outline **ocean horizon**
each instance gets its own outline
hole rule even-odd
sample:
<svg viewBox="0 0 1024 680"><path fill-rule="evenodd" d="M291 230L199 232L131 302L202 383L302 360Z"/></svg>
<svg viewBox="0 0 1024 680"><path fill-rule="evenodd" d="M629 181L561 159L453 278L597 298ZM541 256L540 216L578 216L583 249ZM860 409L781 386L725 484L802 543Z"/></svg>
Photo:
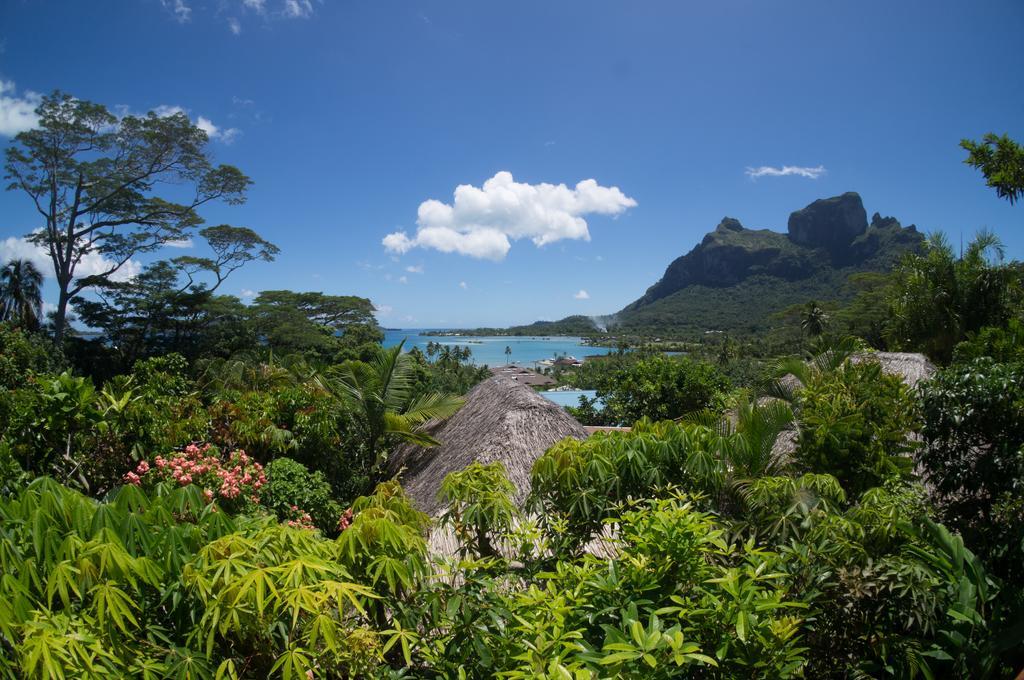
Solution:
<svg viewBox="0 0 1024 680"><path fill-rule="evenodd" d="M424 353L429 342L450 346L468 347L471 352L470 362L479 366L496 366L511 363L532 367L542 360L565 356L572 356L583 360L586 356L604 355L610 352L611 348L584 344L580 337L564 336L500 336L424 335L424 333L433 333L443 329L384 329L384 346L391 347L405 339L405 351L417 346ZM505 347L511 348L511 356L505 354Z"/></svg>

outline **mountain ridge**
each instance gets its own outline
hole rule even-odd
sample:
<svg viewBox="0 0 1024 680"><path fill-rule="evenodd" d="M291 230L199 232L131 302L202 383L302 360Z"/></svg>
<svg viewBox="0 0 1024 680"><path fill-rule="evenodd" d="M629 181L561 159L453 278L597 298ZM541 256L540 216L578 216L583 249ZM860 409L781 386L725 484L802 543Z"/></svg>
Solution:
<svg viewBox="0 0 1024 680"><path fill-rule="evenodd" d="M558 321L546 321L503 329L508 335L591 334L604 331L623 332L695 333L710 330L760 332L772 326L772 314L808 300L844 300L853 296L845 282L854 273L887 271L904 253L920 248L925 240L914 224L904 228L896 218L873 213L870 223L859 193L847 192L838 196L819 199L789 215L786 232L746 228L737 218L725 217L693 249L670 262L661 278L635 300L612 315L594 317L574 315Z"/></svg>

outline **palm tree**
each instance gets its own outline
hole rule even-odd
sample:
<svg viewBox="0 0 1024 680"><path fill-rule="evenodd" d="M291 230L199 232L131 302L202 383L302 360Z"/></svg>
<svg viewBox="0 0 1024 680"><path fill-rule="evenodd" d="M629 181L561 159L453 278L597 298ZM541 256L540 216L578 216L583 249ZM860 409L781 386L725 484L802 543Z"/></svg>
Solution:
<svg viewBox="0 0 1024 680"><path fill-rule="evenodd" d="M379 467L386 458L386 450L379 450L384 439L390 436L425 447L439 445L437 441L417 428L430 420L447 418L454 414L464 403L461 398L450 394L430 393L414 398L413 393L416 362L408 355L401 352L405 341L391 348L377 348L375 356L368 362L348 362L340 366L325 380L318 380L322 386L337 397L342 404L358 417L364 430L366 450L373 458L374 466Z"/></svg>
<svg viewBox="0 0 1024 680"><path fill-rule="evenodd" d="M30 330L38 330L40 321L42 304L41 288L44 277L31 261L22 259L9 261L0 271L0 320L13 321Z"/></svg>
<svg viewBox="0 0 1024 680"><path fill-rule="evenodd" d="M976 332L985 326L998 326L1005 323L1012 307L1011 291L1019 274L1014 267L1003 264L1004 247L992 232L982 231L975 236L959 258L946 237L940 232L929 237L924 254L908 254L896 267L887 298L890 315L887 339L899 349L923 351L936 362L945 363L951 359L953 348L971 332Z"/></svg>
<svg viewBox="0 0 1024 680"><path fill-rule="evenodd" d="M812 348L810 355L806 360L795 357L790 357L779 360L773 368L772 373L775 377L767 386L765 391L767 395L780 399L792 405L796 403L796 391L809 384L819 377L833 372L843 365L858 349L857 339L847 336L833 342L818 340Z"/></svg>
<svg viewBox="0 0 1024 680"><path fill-rule="evenodd" d="M512 354L512 351L511 347L507 345L504 351L504 353L506 357L506 364L510 363L510 359Z"/></svg>
<svg viewBox="0 0 1024 680"><path fill-rule="evenodd" d="M824 332L829 320L829 315L820 307L816 301L812 300L807 303L802 314L801 323L801 328L811 337L815 337L819 336Z"/></svg>

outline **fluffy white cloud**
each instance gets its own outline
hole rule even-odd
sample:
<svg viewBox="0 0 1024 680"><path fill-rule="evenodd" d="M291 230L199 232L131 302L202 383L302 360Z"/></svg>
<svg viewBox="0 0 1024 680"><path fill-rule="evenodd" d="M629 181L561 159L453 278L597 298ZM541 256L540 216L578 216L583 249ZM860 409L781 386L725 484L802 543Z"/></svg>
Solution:
<svg viewBox="0 0 1024 680"><path fill-rule="evenodd" d="M233 35L240 35L242 31L241 23L238 19L230 16L227 20L228 26Z"/></svg>
<svg viewBox="0 0 1024 680"><path fill-rule="evenodd" d="M175 248L186 249L191 248L195 245L191 238L185 238L179 240L167 241L164 245L168 247Z"/></svg>
<svg viewBox="0 0 1024 680"><path fill-rule="evenodd" d="M555 185L544 183L534 185L516 182L510 172L500 171L481 186L461 185L455 188L453 204L448 204L430 198L419 205L416 234L411 237L404 231L390 233L381 241L388 251L401 254L415 247L429 248L484 259L501 260L507 255L513 240L528 238L538 247L565 239L590 240L590 233L583 215L592 214L618 215L638 203L616 187L602 187L593 179L582 180L572 189L563 184Z"/></svg>
<svg viewBox="0 0 1024 680"><path fill-rule="evenodd" d="M217 126L211 121L203 116L199 116L195 124L206 133L209 138L219 140L226 144L231 144L241 132L236 128L221 128Z"/></svg>
<svg viewBox="0 0 1024 680"><path fill-rule="evenodd" d="M458 284L461 289L468 289L468 286L466 282L464 281L460 281L459 284Z"/></svg>
<svg viewBox="0 0 1024 680"><path fill-rule="evenodd" d="M411 266L407 266L406 271L410 273L420 274L424 274L424 267L421 265L415 265Z"/></svg>
<svg viewBox="0 0 1024 680"><path fill-rule="evenodd" d="M240 292L240 298L245 299L251 299L256 297L257 293L250 289L242 289Z"/></svg>
<svg viewBox="0 0 1024 680"><path fill-rule="evenodd" d="M827 172L824 166L820 165L816 167L784 166L780 168L770 166L750 167L746 168L745 172L750 178L755 179L762 177L799 176L811 179L816 179Z"/></svg>
<svg viewBox="0 0 1024 680"><path fill-rule="evenodd" d="M243 5L247 8L251 9L261 14L265 12L266 4L266 0L243 0Z"/></svg>
<svg viewBox="0 0 1024 680"><path fill-rule="evenodd" d="M374 312L377 316L382 317L387 317L394 311L392 306L388 305L379 305L375 308Z"/></svg>
<svg viewBox="0 0 1024 680"><path fill-rule="evenodd" d="M48 278L53 278L53 266L48 252L44 247L31 243L24 238L14 237L10 237L0 242L0 264L4 264L14 259L26 259L30 261ZM75 275L79 278L103 273L112 266L113 262L105 258L97 252L90 252L83 256L76 268ZM125 281L130 280L139 274L142 268L141 264L134 260L130 260L110 277L116 281Z"/></svg>
<svg viewBox="0 0 1024 680"><path fill-rule="evenodd" d="M581 289L576 293L575 293L573 297L578 300L586 300L590 298L589 294L585 289Z"/></svg>
<svg viewBox="0 0 1024 680"><path fill-rule="evenodd" d="M401 284L407 284L408 282L408 278L403 275L398 278L398 282Z"/></svg>
<svg viewBox="0 0 1024 680"><path fill-rule="evenodd" d="M16 95L16 87L13 81L0 81L0 135L10 137L31 129L37 125L38 119L35 110L41 102L41 95L35 92L27 91L20 97Z"/></svg>

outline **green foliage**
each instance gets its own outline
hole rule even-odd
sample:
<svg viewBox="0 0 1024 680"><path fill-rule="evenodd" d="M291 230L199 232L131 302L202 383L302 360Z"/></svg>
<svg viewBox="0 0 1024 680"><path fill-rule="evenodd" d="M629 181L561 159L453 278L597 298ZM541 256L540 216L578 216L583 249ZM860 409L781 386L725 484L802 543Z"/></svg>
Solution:
<svg viewBox="0 0 1024 680"><path fill-rule="evenodd" d="M727 380L714 365L685 358L652 356L618 372L604 385L598 389L598 396L604 400L606 421L612 423L631 423L644 417L654 420L673 419L716 404L729 385Z"/></svg>
<svg viewBox="0 0 1024 680"><path fill-rule="evenodd" d="M961 257L957 258L947 239L941 234L935 234L929 239L925 253L906 256L895 269L887 297L890 321L886 332L890 343L896 348L912 351L922 351L939 363L948 363L958 342L987 326L1002 326L1010 318L1012 311L1020 302L1019 282L1021 273L1014 267L1002 264L1003 248L998 239L989 232L980 232L968 245Z"/></svg>
<svg viewBox="0 0 1024 680"><path fill-rule="evenodd" d="M265 469L268 482L261 490L261 504L275 513L280 520L292 518L296 508L309 513L315 526L326 535L335 534L342 511L341 507L332 497L332 489L324 474L319 471L311 472L303 465L289 458L278 458L269 463Z"/></svg>
<svg viewBox="0 0 1024 680"><path fill-rule="evenodd" d="M322 362L336 362L346 359L368 359L384 337L373 315L374 307L368 299L354 296L334 296L316 292L295 292L284 290L262 291L255 300L249 312L256 331L268 347L281 354L297 353Z"/></svg>
<svg viewBox="0 0 1024 680"><path fill-rule="evenodd" d="M968 338L955 347L953 355L953 363L965 363L972 360L985 357L989 357L998 362L1007 362L1024 361L1024 322L1015 318L1010 320L1005 327L984 327L975 334L968 334Z"/></svg>
<svg viewBox="0 0 1024 680"><path fill-rule="evenodd" d="M493 557L501 540L511 532L519 512L513 500L515 489L506 476L504 465L499 462L484 464L474 462L462 471L449 473L442 482L440 493L448 507L440 519L440 524L452 528L460 544L460 554L484 558Z"/></svg>
<svg viewBox="0 0 1024 680"><path fill-rule="evenodd" d="M417 397L413 394L416 363L412 357L402 353L403 343L387 349L376 347L371 362L347 362L337 367L329 378L319 383L344 404L356 418L373 467L379 467L385 460L387 439L406 441L423 446L432 446L438 443L419 428L432 419L448 417L456 412L464 402L457 396L430 392Z"/></svg>
<svg viewBox="0 0 1024 680"><path fill-rule="evenodd" d="M962 140L960 144L969 154L964 163L980 170L985 177L988 186L995 189L998 196L1007 200L1013 205L1024 193L1024 148L1007 135L999 136L993 133L987 133L981 143L966 139Z"/></svg>
<svg viewBox="0 0 1024 680"><path fill-rule="evenodd" d="M26 386L34 376L49 373L58 372L67 366L61 351L42 335L28 332L5 323L0 323L0 389L9 390Z"/></svg>
<svg viewBox="0 0 1024 680"><path fill-rule="evenodd" d="M799 394L799 434L796 455L797 465L807 471L833 474L847 491L854 495L910 472L911 460L904 455L912 450L909 436L916 422L914 403L906 387L899 378L883 373L879 363L869 360L856 363L847 362L835 371L823 374L810 382Z"/></svg>
<svg viewBox="0 0 1024 680"><path fill-rule="evenodd" d="M923 388L922 407L924 446L918 456L924 475L932 489L942 520L961 533L998 575L1019 586L1024 586L1024 528L1020 492L1024 479L1024 363L998 363L988 357L945 368Z"/></svg>

